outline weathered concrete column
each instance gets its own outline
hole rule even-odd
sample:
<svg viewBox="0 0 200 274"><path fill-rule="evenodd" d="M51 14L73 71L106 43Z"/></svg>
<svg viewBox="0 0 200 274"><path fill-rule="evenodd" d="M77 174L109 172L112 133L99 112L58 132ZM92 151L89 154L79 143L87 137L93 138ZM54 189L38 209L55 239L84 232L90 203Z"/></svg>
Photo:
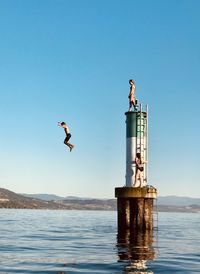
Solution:
<svg viewBox="0 0 200 274"><path fill-rule="evenodd" d="M157 196L157 190L152 187L132 188L134 187L120 187L115 189L115 196L117 199L118 223L118 233L124 230L129 229L136 232L140 231L140 232L148 230L153 230L153 201Z"/></svg>
<svg viewBox="0 0 200 274"><path fill-rule="evenodd" d="M120 229L120 230L129 228L130 224L130 203L128 199L120 198L118 199L117 200L118 216L118 229Z"/></svg>

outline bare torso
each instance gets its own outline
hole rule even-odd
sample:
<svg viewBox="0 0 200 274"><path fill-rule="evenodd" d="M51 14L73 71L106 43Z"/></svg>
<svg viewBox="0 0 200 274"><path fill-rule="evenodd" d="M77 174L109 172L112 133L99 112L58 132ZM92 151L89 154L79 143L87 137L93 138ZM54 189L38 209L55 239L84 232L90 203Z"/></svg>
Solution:
<svg viewBox="0 0 200 274"><path fill-rule="evenodd" d="M69 129L70 128L66 125L61 126L63 127L66 134L69 134L70 133Z"/></svg>
<svg viewBox="0 0 200 274"><path fill-rule="evenodd" d="M135 93L135 85L133 84L131 84L130 89L129 97L130 101L134 101Z"/></svg>

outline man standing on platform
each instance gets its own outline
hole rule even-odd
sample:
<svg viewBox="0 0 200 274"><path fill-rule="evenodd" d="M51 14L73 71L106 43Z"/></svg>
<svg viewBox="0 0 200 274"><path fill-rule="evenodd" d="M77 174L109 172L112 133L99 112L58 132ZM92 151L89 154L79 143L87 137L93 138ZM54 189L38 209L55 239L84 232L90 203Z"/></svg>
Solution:
<svg viewBox="0 0 200 274"><path fill-rule="evenodd" d="M140 182L140 187L143 187L143 175L144 167L144 163L141 158L141 154L140 153L136 153L135 163L136 167L135 176L135 187L137 184L138 179Z"/></svg>
<svg viewBox="0 0 200 274"><path fill-rule="evenodd" d="M135 98L135 84L133 80L131 78L129 81L130 86L130 90L128 98L129 98L129 110L130 112L133 105L135 109L137 105L137 100Z"/></svg>

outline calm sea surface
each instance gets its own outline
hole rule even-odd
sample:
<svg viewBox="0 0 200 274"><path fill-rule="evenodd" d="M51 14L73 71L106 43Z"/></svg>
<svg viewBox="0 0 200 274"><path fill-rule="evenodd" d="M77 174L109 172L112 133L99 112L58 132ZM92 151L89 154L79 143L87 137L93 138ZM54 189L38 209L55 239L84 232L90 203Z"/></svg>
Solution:
<svg viewBox="0 0 200 274"><path fill-rule="evenodd" d="M18 210L0 209L0 273L51 273L68 274L72 273L117 274L123 274L138 273L142 274L163 273L200 273L200 214L168 213L159 213L158 218L158 230L155 231L153 240L148 241L132 245L126 241L119 241L117 235L116 216L116 212L92 211L59 211L37 210Z"/></svg>

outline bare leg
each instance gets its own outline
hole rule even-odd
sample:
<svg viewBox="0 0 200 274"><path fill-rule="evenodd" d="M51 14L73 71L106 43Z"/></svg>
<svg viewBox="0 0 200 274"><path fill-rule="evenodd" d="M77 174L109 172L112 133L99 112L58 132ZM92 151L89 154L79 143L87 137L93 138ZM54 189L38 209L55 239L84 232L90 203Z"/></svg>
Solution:
<svg viewBox="0 0 200 274"><path fill-rule="evenodd" d="M69 143L68 144L69 148L70 146L70 152L71 152L74 146L75 145L73 145Z"/></svg>
<svg viewBox="0 0 200 274"><path fill-rule="evenodd" d="M73 148L75 146L67 142L64 142L64 144L68 146L70 150L70 153Z"/></svg>
<svg viewBox="0 0 200 274"><path fill-rule="evenodd" d="M66 137L64 141L64 144L68 146L70 150L70 153L73 148L75 146L71 144L67 141L71 138Z"/></svg>
<svg viewBox="0 0 200 274"><path fill-rule="evenodd" d="M73 149L74 145L70 144L71 143L66 143L66 144L70 149L70 153L72 149Z"/></svg>
<svg viewBox="0 0 200 274"><path fill-rule="evenodd" d="M140 184L139 187L142 187L143 185L143 179L142 175L143 175L141 171L138 169L136 170L135 179L135 186L137 182L139 179Z"/></svg>
<svg viewBox="0 0 200 274"><path fill-rule="evenodd" d="M130 112L133 104L134 107L133 101L130 101L129 104L129 110Z"/></svg>
<svg viewBox="0 0 200 274"><path fill-rule="evenodd" d="M143 173L144 172L140 171L140 186L143 187L144 187Z"/></svg>
<svg viewBox="0 0 200 274"><path fill-rule="evenodd" d="M139 174L140 186L141 188L142 186L142 175L140 170Z"/></svg>
<svg viewBox="0 0 200 274"><path fill-rule="evenodd" d="M129 102L129 110L130 112L133 105L134 109L137 107L136 101L135 97L133 100Z"/></svg>
<svg viewBox="0 0 200 274"><path fill-rule="evenodd" d="M137 182L138 174L138 169L136 169L135 178L134 186L136 186Z"/></svg>

